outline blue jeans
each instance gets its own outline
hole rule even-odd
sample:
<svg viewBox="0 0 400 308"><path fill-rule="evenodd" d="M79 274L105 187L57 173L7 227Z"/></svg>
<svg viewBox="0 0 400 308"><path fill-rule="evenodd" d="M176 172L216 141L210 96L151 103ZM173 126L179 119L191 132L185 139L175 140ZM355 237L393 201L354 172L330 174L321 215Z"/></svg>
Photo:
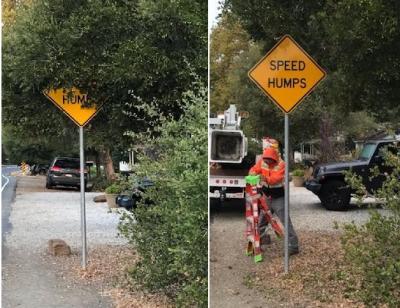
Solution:
<svg viewBox="0 0 400 308"><path fill-rule="evenodd" d="M276 214L278 218L279 218L283 225L285 224L284 219L284 197L272 198L272 199L267 197L267 203L271 211ZM299 247L298 238L291 221L290 217L289 215L288 227L289 247L289 251L292 250L297 250ZM261 235L263 231L266 227L267 223L265 219L265 215L263 210L261 210L262 215L261 216L259 224L260 231Z"/></svg>

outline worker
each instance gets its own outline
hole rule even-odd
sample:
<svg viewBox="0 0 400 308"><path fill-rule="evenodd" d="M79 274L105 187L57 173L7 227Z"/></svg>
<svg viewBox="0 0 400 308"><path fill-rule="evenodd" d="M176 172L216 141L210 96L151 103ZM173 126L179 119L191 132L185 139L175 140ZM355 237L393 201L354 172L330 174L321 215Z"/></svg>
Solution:
<svg viewBox="0 0 400 308"><path fill-rule="evenodd" d="M284 224L284 185L285 163L281 158L276 148L271 146L264 149L262 157L249 171L249 175L261 175L262 192L267 196L268 205ZM299 253L299 249L298 238L294 230L290 217L289 216L288 227L289 249L289 255L293 255ZM259 225L260 229L265 229L266 222L262 214ZM263 234L261 234L261 242L263 242Z"/></svg>

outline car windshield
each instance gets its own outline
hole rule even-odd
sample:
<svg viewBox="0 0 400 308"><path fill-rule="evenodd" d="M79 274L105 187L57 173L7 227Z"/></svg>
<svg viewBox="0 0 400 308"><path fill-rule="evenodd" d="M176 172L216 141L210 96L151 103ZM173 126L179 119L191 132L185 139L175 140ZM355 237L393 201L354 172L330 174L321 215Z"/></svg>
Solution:
<svg viewBox="0 0 400 308"><path fill-rule="evenodd" d="M54 166L59 167L65 169L78 169L80 168L80 164L79 161L75 160L57 160L54 165Z"/></svg>
<svg viewBox="0 0 400 308"><path fill-rule="evenodd" d="M369 160L372 156L375 151L376 147L376 144L372 143L369 143L365 144L359 156L359 160Z"/></svg>

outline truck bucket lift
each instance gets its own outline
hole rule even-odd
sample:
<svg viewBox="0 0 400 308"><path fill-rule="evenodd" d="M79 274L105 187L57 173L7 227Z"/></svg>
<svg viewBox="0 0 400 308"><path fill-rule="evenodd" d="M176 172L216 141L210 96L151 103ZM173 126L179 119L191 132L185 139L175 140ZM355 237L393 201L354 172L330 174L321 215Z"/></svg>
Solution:
<svg viewBox="0 0 400 308"><path fill-rule="evenodd" d="M229 163L240 164L245 156L247 155L247 139L240 128L241 122L241 117L237 111L235 105L230 105L229 109L224 112L223 117L211 118L210 123L211 128L210 131L210 163Z"/></svg>

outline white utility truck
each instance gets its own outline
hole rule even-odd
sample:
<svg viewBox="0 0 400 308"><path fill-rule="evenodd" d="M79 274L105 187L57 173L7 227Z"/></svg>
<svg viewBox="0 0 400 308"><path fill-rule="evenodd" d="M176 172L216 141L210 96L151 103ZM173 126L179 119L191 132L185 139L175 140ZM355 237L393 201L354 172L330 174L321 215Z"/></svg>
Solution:
<svg viewBox="0 0 400 308"><path fill-rule="evenodd" d="M248 173L249 168L245 166L243 161L247 154L247 139L240 127L242 117L236 109L236 105L230 105L229 109L222 114L209 120L210 129L209 132L210 170L210 184L209 195L212 201L218 201L222 202L226 199L240 199L244 198L245 181L245 177Z"/></svg>

